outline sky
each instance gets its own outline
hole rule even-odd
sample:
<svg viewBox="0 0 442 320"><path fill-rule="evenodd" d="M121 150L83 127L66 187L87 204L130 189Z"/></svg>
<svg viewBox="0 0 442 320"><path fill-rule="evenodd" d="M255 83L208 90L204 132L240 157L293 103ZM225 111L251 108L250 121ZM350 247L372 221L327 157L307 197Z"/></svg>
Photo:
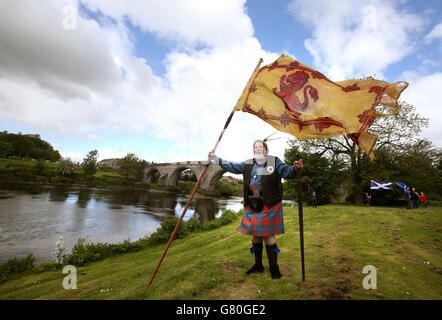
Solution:
<svg viewBox="0 0 442 320"><path fill-rule="evenodd" d="M208 152L213 149L229 115L235 105L259 59L264 58L262 66L273 62L283 53L319 71L334 81L370 76L390 82L407 81L410 85L402 94L400 100L414 105L420 115L429 118L429 125L420 136L432 141L437 147L442 147L442 3L438 0L381 0L365 1L343 0L225 0L221 1L197 0L34 0L1 0L0 5L0 130L14 133L39 134L66 158L81 162L88 152L97 149L100 159L123 157L130 152L147 161L166 162L206 160ZM217 155L231 161L243 161L253 156L252 141L265 138L276 131L271 126L253 115L237 111L216 150ZM283 159L289 135L278 131L271 137L280 138L269 142L269 153Z"/></svg>

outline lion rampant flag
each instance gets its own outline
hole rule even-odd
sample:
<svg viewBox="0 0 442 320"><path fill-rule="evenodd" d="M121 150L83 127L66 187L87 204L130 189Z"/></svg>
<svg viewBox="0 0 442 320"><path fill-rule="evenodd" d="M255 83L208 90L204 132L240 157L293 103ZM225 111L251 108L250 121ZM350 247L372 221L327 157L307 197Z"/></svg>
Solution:
<svg viewBox="0 0 442 320"><path fill-rule="evenodd" d="M327 138L347 134L372 160L374 156L372 151L378 136L367 132L375 117L396 115L399 111L398 99L402 91L407 87L408 83L402 81L391 84L383 81L375 80L348 80L337 82L332 81L319 72L285 55L281 55L275 62L259 69L252 77L234 109L254 114L273 126L278 130L291 134L300 139ZM380 105L390 107L393 111L388 114L379 113L375 107Z"/></svg>

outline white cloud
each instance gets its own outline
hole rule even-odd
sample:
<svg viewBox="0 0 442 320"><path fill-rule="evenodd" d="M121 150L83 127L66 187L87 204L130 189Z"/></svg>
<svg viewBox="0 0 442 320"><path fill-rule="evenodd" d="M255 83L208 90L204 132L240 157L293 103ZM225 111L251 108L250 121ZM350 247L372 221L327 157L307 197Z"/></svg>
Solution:
<svg viewBox="0 0 442 320"><path fill-rule="evenodd" d="M338 6L335 1L317 0L305 1L295 0L288 6L295 17L312 29L312 37L305 41L306 48L314 56L314 64L335 81L342 80L363 75L375 75L379 78L383 78L386 67L393 63L397 62L415 50L415 43L410 35L411 31L420 30L424 24L424 19L417 15L397 9L394 1L386 1L374 0L367 2L346 0L340 1Z"/></svg>
<svg viewBox="0 0 442 320"><path fill-rule="evenodd" d="M433 40L438 39L442 39L442 23L440 23L434 27L430 32L430 33L426 35L424 39L426 43L431 43Z"/></svg>
<svg viewBox="0 0 442 320"><path fill-rule="evenodd" d="M250 19L244 12L245 1L224 1L219 3L203 1L137 1L129 2L93 0L84 2L89 9L106 14L99 23L80 14L76 30L65 30L62 25L64 4L78 5L77 1L61 2L53 0L43 2L3 1L0 17L0 117L25 124L33 128L66 136L77 136L89 141L95 141L101 158L119 156L118 152L100 150L99 143L106 140L105 131L117 132L134 131L175 142L167 153L150 157L156 161L174 161L206 159L208 151L214 146L226 120L260 57L264 58L264 64L272 62L279 55L263 51L254 35ZM273 132L273 128L254 116L239 112L234 117L217 151L223 157L237 161L252 155L251 143L257 138L262 138ZM126 20L166 41L174 42L175 46L166 57L166 74L162 79L154 75L147 61L135 56L133 38ZM279 140L272 149L273 153L282 157L283 147ZM83 156L61 149L62 154L81 160Z"/></svg>
<svg viewBox="0 0 442 320"><path fill-rule="evenodd" d="M428 139L433 142L436 146L441 147L442 145L442 118L440 115L440 101L442 101L442 91L439 89L442 88L442 73L438 72L427 76L421 76L414 74L407 80L410 83L408 88L401 94L401 99L411 104L416 107L416 111L422 116L429 118L429 127L423 130L423 134L421 136Z"/></svg>
<svg viewBox="0 0 442 320"><path fill-rule="evenodd" d="M200 43L211 46L220 47L238 43L253 35L253 27L250 19L244 12L245 0L228 0L220 1L190 0L186 1L176 0L151 1L137 0L129 1L111 0L88 0L83 2L91 9L100 11L107 15L120 20L127 18L135 25L140 26L143 30L155 33L161 38L193 46Z"/></svg>
<svg viewBox="0 0 442 320"><path fill-rule="evenodd" d="M74 30L65 30L62 25L64 4L58 1L32 2L9 1L2 4L0 24L0 115L5 118L17 121L39 129L45 129L63 134L81 135L90 140L99 129L119 128L140 129L140 121L133 122L133 118L142 120L143 116L134 116L141 113L137 103L143 100L160 82L153 74L150 67L131 54L133 47L129 39L128 30L121 24L107 25L103 27L93 20L78 17L78 28ZM122 78L119 61L127 67L126 76Z"/></svg>
<svg viewBox="0 0 442 320"><path fill-rule="evenodd" d="M98 161L100 161L104 159L119 158L124 158L130 151L119 150L105 149L98 149ZM81 163L85 157L86 157L88 152L83 153L67 151L68 152L61 152L61 156L66 159L67 158L71 159L73 162L77 162Z"/></svg>
<svg viewBox="0 0 442 320"><path fill-rule="evenodd" d="M61 156L65 159L69 159L75 163L81 163L86 155L86 154L79 153L75 152L67 151L65 152L60 152Z"/></svg>

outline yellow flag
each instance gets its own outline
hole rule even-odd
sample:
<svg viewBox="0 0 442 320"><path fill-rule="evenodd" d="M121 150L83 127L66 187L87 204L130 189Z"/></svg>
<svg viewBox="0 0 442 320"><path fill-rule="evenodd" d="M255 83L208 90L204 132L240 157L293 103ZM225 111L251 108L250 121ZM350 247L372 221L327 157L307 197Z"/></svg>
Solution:
<svg viewBox="0 0 442 320"><path fill-rule="evenodd" d="M399 110L397 100L403 90L407 87L408 83L402 81L391 84L383 81L375 80L348 80L337 82L333 82L319 72L283 54L273 63L259 69L252 77L234 109L236 111L240 110L254 114L273 126L278 130L289 133L301 139L326 138L347 134L373 160L373 150L377 137L367 131L375 118L381 116L389 116L397 114ZM376 111L378 104L392 108L392 112L388 114L382 114Z"/></svg>

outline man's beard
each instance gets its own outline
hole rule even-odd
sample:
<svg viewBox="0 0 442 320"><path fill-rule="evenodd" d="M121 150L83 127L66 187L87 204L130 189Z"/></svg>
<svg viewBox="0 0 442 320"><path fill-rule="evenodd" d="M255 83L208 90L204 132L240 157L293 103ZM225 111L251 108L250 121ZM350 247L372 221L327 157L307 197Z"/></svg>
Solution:
<svg viewBox="0 0 442 320"><path fill-rule="evenodd" d="M264 159L265 158L264 153L255 153L255 159L260 160Z"/></svg>

